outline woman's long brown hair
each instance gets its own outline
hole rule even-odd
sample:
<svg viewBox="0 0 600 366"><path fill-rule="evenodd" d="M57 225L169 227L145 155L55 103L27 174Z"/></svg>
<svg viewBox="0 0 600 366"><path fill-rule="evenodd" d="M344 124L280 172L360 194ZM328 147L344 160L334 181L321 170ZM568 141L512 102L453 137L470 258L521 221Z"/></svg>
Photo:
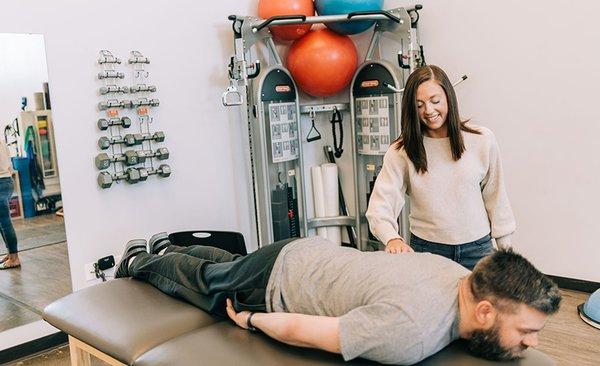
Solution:
<svg viewBox="0 0 600 366"><path fill-rule="evenodd" d="M460 159L465 150L464 141L461 131L478 134L482 133L465 125L468 121L461 121L455 91L447 75L440 67L429 65L418 68L409 76L403 93L401 109L401 134L394 142L397 151L404 148L408 156L418 173L427 173L427 157L423 142L423 129L428 128L420 121L416 97L418 87L423 83L429 80L436 81L443 89L447 98L448 112L446 121L452 154L455 161Z"/></svg>

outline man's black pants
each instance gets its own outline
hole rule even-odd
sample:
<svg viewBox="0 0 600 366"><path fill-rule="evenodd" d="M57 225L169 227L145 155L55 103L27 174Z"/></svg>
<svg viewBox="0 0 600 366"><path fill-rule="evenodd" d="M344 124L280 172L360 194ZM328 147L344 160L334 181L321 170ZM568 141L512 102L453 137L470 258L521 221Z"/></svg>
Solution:
<svg viewBox="0 0 600 366"><path fill-rule="evenodd" d="M266 312L265 296L267 284L276 259L283 247L296 238L277 242L261 248L247 256L235 255L215 247L194 245L187 247L169 246L163 255L141 253L132 261L129 272L135 278L148 282L166 294L182 299L212 314L226 316L225 306L227 298L231 298L237 311L245 310L261 312Z"/></svg>

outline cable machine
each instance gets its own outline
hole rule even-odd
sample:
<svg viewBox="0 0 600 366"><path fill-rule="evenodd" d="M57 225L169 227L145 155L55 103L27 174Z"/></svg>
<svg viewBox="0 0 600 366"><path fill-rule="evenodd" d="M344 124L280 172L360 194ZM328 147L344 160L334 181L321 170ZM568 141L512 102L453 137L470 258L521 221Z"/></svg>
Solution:
<svg viewBox="0 0 600 366"><path fill-rule="evenodd" d="M306 236L309 228L328 226L352 226L352 241L359 239L357 245L360 250L367 250L370 241L364 215L366 210L369 182L374 180L386 146L399 134L399 100L395 89L403 86L402 68L414 69L422 63L423 55L415 34L416 26L415 15L421 6L411 9L399 8L386 11L370 11L328 16L309 16L299 15L277 16L266 19L233 15L228 18L232 23L235 53L229 64L229 86L222 96L223 106L241 106L243 120L248 121L249 151L254 199L254 222L260 246L285 238ZM309 23L350 22L359 20L376 20L375 28L364 63L359 66L351 86L350 108L352 121L352 143L355 210L343 216L308 220L306 212L306 176L304 167L302 138L304 134L299 122L301 109L297 87L289 72L283 65L270 33L268 26ZM400 43L397 68L384 60L374 60L382 33L388 33ZM268 66L261 72L261 62L253 61L252 55L258 42L266 46ZM374 114L373 104L377 103L379 114ZM358 128L357 124L366 122L368 127ZM375 117L380 131L375 131ZM308 109L320 109L315 104ZM376 79L377 85L369 86Z"/></svg>

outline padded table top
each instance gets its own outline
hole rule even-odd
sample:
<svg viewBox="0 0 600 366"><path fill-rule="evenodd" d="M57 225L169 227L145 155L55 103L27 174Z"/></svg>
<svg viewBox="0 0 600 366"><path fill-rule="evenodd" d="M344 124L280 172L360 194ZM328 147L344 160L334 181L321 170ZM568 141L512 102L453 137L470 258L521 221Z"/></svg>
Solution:
<svg viewBox="0 0 600 366"><path fill-rule="evenodd" d="M135 362L135 366L167 366L171 365L186 366L209 365L264 366L351 365L375 365L376 363L360 359L344 362L341 356L321 351L289 346L271 339L263 334L256 334L243 330L230 322L224 321L199 329L178 337L155 348L144 354ZM554 365L553 361L543 353L532 349L526 351L523 359L513 362L494 362L481 359L471 355L467 351L464 342L458 341L453 343L440 352L418 364L424 366L517 366L543 366Z"/></svg>
<svg viewBox="0 0 600 366"><path fill-rule="evenodd" d="M129 278L124 278L103 283L83 289L53 302L44 309L43 317L48 323L126 364L131 364L141 355L165 341L206 325L212 324L220 320L191 305L164 294L149 284Z"/></svg>
<svg viewBox="0 0 600 366"><path fill-rule="evenodd" d="M255 334L239 328L230 321L212 316L191 305L164 294L149 284L129 278L110 281L80 290L48 305L44 311L44 319L54 326L97 349L126 364L142 366L253 365L279 366L320 365L374 365L362 359L344 362L341 356L321 351L289 346L276 341L261 333ZM555 365L549 357L536 350L527 350L525 359L508 363L490 362L470 355L466 350L464 342L458 341L419 364L429 366L513 365L532 366Z"/></svg>

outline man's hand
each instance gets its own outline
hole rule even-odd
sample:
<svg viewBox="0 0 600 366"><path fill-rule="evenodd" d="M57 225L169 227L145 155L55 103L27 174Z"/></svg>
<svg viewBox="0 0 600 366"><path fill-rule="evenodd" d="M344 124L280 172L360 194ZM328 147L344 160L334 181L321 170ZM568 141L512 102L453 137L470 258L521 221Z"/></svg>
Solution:
<svg viewBox="0 0 600 366"><path fill-rule="evenodd" d="M226 303L226 311L231 320L232 320L240 327L244 329L248 329L247 322L248 317L250 316L250 312L248 311L242 311L238 313L236 313L231 300L227 298Z"/></svg>
<svg viewBox="0 0 600 366"><path fill-rule="evenodd" d="M403 253L414 252L414 250L407 244L405 242L402 238L397 238L389 241L386 246L385 251L385 252L395 254L399 253Z"/></svg>
<svg viewBox="0 0 600 366"><path fill-rule="evenodd" d="M254 314L252 318L252 325L274 339L295 346L316 348L336 353L340 353L339 318L335 317L318 316L293 313L276 312L266 313L260 312ZM226 299L226 310L229 317L241 328L247 329L247 320L251 313L247 311L236 312L230 299Z"/></svg>

